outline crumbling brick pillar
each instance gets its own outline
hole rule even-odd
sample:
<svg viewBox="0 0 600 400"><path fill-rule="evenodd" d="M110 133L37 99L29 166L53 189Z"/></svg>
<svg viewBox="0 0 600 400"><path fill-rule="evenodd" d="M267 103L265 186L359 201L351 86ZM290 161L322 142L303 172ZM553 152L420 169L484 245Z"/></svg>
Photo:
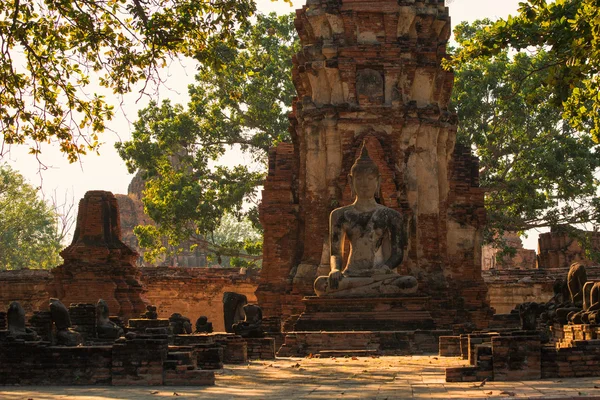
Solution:
<svg viewBox="0 0 600 400"><path fill-rule="evenodd" d="M64 304L77 303L87 303L94 304L101 298L107 302L111 313L126 318L136 317L144 312L146 304L142 296L143 289L139 280L140 272L135 264L138 254L121 241L120 220L117 201L113 193L102 191L91 191L86 193L85 197L80 201L76 227L72 244L60 252L65 263L52 270L53 278L48 284L47 291L53 297L59 298Z"/></svg>

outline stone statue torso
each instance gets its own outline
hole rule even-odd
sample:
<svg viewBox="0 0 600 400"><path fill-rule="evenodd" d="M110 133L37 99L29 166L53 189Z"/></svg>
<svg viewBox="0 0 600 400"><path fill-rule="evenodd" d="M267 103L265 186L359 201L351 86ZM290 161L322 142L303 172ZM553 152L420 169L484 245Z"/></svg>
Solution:
<svg viewBox="0 0 600 400"><path fill-rule="evenodd" d="M370 211L359 211L352 205L334 210L333 218L335 222L335 231L344 234L350 243L350 252L346 266L343 272L344 276L365 277L385 273L399 265L385 265L390 258L392 236L396 236L402 227L402 215L394 210L381 205ZM403 261L400 256L399 262Z"/></svg>
<svg viewBox="0 0 600 400"><path fill-rule="evenodd" d="M335 234L344 234L350 243L350 252L346 266L343 272L344 276L353 276L360 277L371 276L381 273L385 273L391 269L396 268L402 260L402 256L390 258L392 254L391 250L392 240L398 240L397 236L402 229L402 215L396 211L381 205L370 211L359 211L352 205L334 210L332 216ZM389 259L395 265L384 265Z"/></svg>

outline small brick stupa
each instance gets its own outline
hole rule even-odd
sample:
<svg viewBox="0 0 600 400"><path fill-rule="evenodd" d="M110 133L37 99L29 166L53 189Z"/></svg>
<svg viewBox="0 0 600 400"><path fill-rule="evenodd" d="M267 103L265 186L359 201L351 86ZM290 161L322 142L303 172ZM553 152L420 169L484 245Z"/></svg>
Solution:
<svg viewBox="0 0 600 400"><path fill-rule="evenodd" d="M137 317L146 310L146 304L142 297L143 288L139 280L140 273L135 264L139 255L121 241L120 220L117 199L112 193L104 191L89 191L80 202L76 228L72 244L60 252L65 263L52 271L54 278L48 289L51 295L60 299L64 304L75 303L87 303L94 304L100 299L105 299L112 313L126 318Z"/></svg>
<svg viewBox="0 0 600 400"><path fill-rule="evenodd" d="M399 274L415 276L419 282L419 295L428 298L426 306L438 329L485 328L492 312L486 300L487 290L481 275L481 253L482 231L485 222L484 193L479 186L478 162L467 149L456 144L457 117L448 107L453 85L453 73L441 68L451 30L449 13L442 0L308 0L306 6L297 11L296 24L303 50L294 58L293 79L298 93L290 119L292 143L280 145L269 153L269 173L264 187L261 214L264 231L264 254L261 283L256 293L265 316L289 321L306 310L302 298L314 296L313 285L316 276L328 274L329 268L328 220L331 210L353 202L347 176L363 141L380 170L382 182L379 202L403 214L408 222L409 245Z"/></svg>

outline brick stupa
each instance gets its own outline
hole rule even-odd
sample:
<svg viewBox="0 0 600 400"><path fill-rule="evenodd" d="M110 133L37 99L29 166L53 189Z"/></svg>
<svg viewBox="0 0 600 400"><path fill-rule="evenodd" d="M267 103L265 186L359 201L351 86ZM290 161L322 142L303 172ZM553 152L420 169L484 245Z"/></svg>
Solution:
<svg viewBox="0 0 600 400"><path fill-rule="evenodd" d="M127 318L136 317L145 311L146 304L142 297L143 288L139 280L140 273L136 265L138 254L121 241L120 220L117 199L112 193L104 191L89 191L80 202L76 227L72 244L60 252L65 263L52 271L54 278L48 289L51 295L60 299L64 304L75 303L87 303L94 304L101 298L107 302L112 314Z"/></svg>
<svg viewBox="0 0 600 400"><path fill-rule="evenodd" d="M264 229L264 258L260 285L256 293L265 315L291 321L305 310L304 296L314 296L313 285L315 277L329 273L328 218L333 209L353 202L347 176L363 141L380 169L382 180L379 202L404 214L408 219L409 245L399 273L413 275L419 279L419 295L428 299L426 307L438 329L485 327L492 312L486 300L487 290L481 275L482 230L485 222L484 193L479 186L478 160L468 150L456 144L457 116L448 109L454 74L441 68L451 30L449 13L442 0L308 0L307 5L297 12L295 23L303 49L294 59L293 78L298 94L290 117L292 144L282 144L270 151L268 176L263 193L261 219ZM284 330L293 329L293 324L284 324Z"/></svg>

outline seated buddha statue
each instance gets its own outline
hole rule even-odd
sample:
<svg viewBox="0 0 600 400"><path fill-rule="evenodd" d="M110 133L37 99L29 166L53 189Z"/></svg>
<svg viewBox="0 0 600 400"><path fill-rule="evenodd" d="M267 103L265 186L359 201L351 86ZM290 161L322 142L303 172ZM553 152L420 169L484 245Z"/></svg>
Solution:
<svg viewBox="0 0 600 400"><path fill-rule="evenodd" d="M349 179L355 199L353 204L333 210L330 216L329 232L330 240L330 272L328 276L319 276L313 285L317 296L344 297L373 297L416 293L418 284L416 278L409 276L401 276L394 270L402 263L407 239L405 234L403 216L398 212L376 202L375 195L379 190L380 176L378 167L370 157L363 142L361 154L352 167ZM350 251L346 265L343 265L343 251L345 239L349 241Z"/></svg>
<svg viewBox="0 0 600 400"><path fill-rule="evenodd" d="M581 311L569 313L568 318L570 323L575 324L597 324L600 320L599 316L600 308L600 282L592 281L588 281L584 284L582 292L583 304L583 308Z"/></svg>

